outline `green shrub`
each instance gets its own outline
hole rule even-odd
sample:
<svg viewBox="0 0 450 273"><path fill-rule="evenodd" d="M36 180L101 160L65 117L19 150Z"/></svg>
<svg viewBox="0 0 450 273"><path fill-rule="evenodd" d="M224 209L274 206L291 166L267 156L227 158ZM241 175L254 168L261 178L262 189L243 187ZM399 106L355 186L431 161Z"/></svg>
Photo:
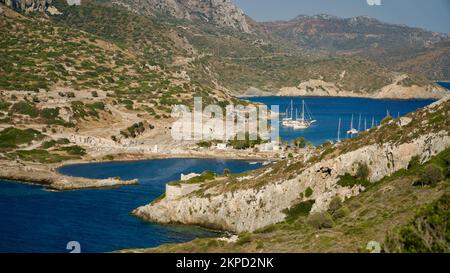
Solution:
<svg viewBox="0 0 450 273"><path fill-rule="evenodd" d="M19 150L13 153L7 155L11 158L15 158L17 156L21 159L27 161L37 162L44 163L58 163L63 161L69 159L68 157L50 153L49 152L45 150L36 149L34 150Z"/></svg>
<svg viewBox="0 0 450 273"><path fill-rule="evenodd" d="M359 165L358 166L356 174L356 178L362 180L367 180L370 174L370 171L368 166L367 165L367 164L361 162L357 164Z"/></svg>
<svg viewBox="0 0 450 273"><path fill-rule="evenodd" d="M243 233L242 233L238 235L238 239L236 243L238 245L243 245L249 243L251 241L252 237L251 233L245 232Z"/></svg>
<svg viewBox="0 0 450 273"><path fill-rule="evenodd" d="M409 170L417 167L421 165L420 158L421 157L417 155L417 156L412 157L409 163L408 162L408 166L407 169Z"/></svg>
<svg viewBox="0 0 450 273"><path fill-rule="evenodd" d="M313 193L313 191L311 187L308 187L305 191L305 195L303 195L307 198L311 197Z"/></svg>
<svg viewBox="0 0 450 273"><path fill-rule="evenodd" d="M424 186L431 185L436 185L436 184L444 179L441 168L435 164L431 164L426 166L424 170L423 170L419 180L413 184L416 185Z"/></svg>
<svg viewBox="0 0 450 273"><path fill-rule="evenodd" d="M77 145L73 145L75 146L69 146L60 148L60 149L58 150L63 151L70 155L77 156L82 156L86 155L86 150L83 148Z"/></svg>
<svg viewBox="0 0 450 273"><path fill-rule="evenodd" d="M23 115L27 115L31 117L37 117L39 114L39 110L32 104L26 101L21 101L16 103L12 106L10 111L13 113L21 114Z"/></svg>
<svg viewBox="0 0 450 273"><path fill-rule="evenodd" d="M212 142L210 141L201 141L197 143L197 146L204 148L210 148L212 146Z"/></svg>
<svg viewBox="0 0 450 273"><path fill-rule="evenodd" d="M300 202L299 204L295 205L290 208L283 211L286 215L285 221L290 222L292 222L301 216L308 216L311 210L311 209L315 202L315 200L307 200L309 201Z"/></svg>
<svg viewBox="0 0 450 273"><path fill-rule="evenodd" d="M24 129L26 130L17 129L13 127L9 127L0 132L0 148L15 148L19 145L27 143L30 143L31 141L40 139L44 137L40 132L33 129Z"/></svg>
<svg viewBox="0 0 450 273"><path fill-rule="evenodd" d="M389 252L418 253L429 253L433 252L446 253L450 253L450 236L449 232L450 202L450 192L447 192L436 201L424 207L418 211L410 223L400 226L388 233L385 240L384 247L385 251Z"/></svg>
<svg viewBox="0 0 450 273"><path fill-rule="evenodd" d="M329 210L328 210L331 215L332 215L338 210L342 207L342 201L340 197L339 196L335 196L331 201L329 205Z"/></svg>
<svg viewBox="0 0 450 273"><path fill-rule="evenodd" d="M204 171L200 176L194 177L188 180L187 183L193 184L197 183L201 183L209 180L213 180L216 176L216 174L212 171Z"/></svg>
<svg viewBox="0 0 450 273"><path fill-rule="evenodd" d="M366 187L366 188L370 186L371 185L369 181L359 179L354 176L351 175L347 173L344 175L339 177L339 182L338 180L337 184L343 187L347 187L351 188L357 185L360 185Z"/></svg>
<svg viewBox="0 0 450 273"><path fill-rule="evenodd" d="M295 147L301 148L305 148L306 146L306 142L305 138L301 137L294 139L293 143Z"/></svg>
<svg viewBox="0 0 450 273"><path fill-rule="evenodd" d="M333 216L334 219L338 219L348 216L350 213L350 209L348 207L344 206L342 206L342 207L338 209L338 210L334 212L332 216Z"/></svg>
<svg viewBox="0 0 450 273"><path fill-rule="evenodd" d="M307 220L307 223L311 226L316 229L326 229L331 228L335 225L334 224L333 220L330 214L326 212L321 212L323 213L315 213L309 216Z"/></svg>
<svg viewBox="0 0 450 273"><path fill-rule="evenodd" d="M11 104L8 102L1 100L0 101L0 111L7 111L9 108Z"/></svg>

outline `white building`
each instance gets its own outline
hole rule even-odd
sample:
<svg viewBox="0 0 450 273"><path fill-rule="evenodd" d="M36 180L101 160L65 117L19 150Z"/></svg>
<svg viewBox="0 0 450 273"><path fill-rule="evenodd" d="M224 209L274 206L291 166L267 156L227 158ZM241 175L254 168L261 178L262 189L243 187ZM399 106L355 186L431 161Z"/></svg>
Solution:
<svg viewBox="0 0 450 273"><path fill-rule="evenodd" d="M219 150L226 150L227 148L227 144L225 143L219 143L216 145L216 149Z"/></svg>

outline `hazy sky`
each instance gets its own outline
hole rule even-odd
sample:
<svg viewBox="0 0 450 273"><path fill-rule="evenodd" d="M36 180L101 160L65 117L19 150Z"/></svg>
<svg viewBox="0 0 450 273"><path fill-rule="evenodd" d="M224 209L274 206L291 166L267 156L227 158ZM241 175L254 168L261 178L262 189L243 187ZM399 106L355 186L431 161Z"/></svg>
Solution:
<svg viewBox="0 0 450 273"><path fill-rule="evenodd" d="M306 15L313 15L325 13L342 17L350 17L362 15L378 18L383 21L393 23L419 27L434 31L450 33L450 0L235 0L233 1L250 16L257 21L263 21L284 20L291 19L301 14ZM381 6L376 5L370 6L367 2L376 2L381 1Z"/></svg>

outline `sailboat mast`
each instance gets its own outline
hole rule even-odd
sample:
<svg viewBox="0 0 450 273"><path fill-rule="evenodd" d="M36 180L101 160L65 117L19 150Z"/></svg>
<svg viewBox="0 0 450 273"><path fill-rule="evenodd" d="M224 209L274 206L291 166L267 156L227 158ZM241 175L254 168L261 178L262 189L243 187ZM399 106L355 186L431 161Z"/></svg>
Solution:
<svg viewBox="0 0 450 273"><path fill-rule="evenodd" d="M302 102L302 121L305 121L305 103L303 99Z"/></svg>
<svg viewBox="0 0 450 273"><path fill-rule="evenodd" d="M361 127L361 113L359 116L358 129L358 133L360 131Z"/></svg>
<svg viewBox="0 0 450 273"><path fill-rule="evenodd" d="M367 128L367 119L365 116L364 123L364 129L366 132Z"/></svg>
<svg viewBox="0 0 450 273"><path fill-rule="evenodd" d="M372 119L372 124L371 128L373 128L375 125L375 120L373 116Z"/></svg>
<svg viewBox="0 0 450 273"><path fill-rule="evenodd" d="M354 128L353 122L354 118L354 114L352 114L351 122L350 129L350 130L354 129L353 126Z"/></svg>
<svg viewBox="0 0 450 273"><path fill-rule="evenodd" d="M339 118L338 130L337 141L338 142L340 142L340 136L341 122L341 118Z"/></svg>
<svg viewBox="0 0 450 273"><path fill-rule="evenodd" d="M293 101L291 98L291 119L293 119Z"/></svg>

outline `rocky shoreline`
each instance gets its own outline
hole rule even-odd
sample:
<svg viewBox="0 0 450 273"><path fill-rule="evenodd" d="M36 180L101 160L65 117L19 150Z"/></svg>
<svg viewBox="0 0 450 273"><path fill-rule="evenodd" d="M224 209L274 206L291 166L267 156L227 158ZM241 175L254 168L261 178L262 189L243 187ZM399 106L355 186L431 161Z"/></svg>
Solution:
<svg viewBox="0 0 450 273"><path fill-rule="evenodd" d="M130 180L122 180L119 178L97 179L92 179L68 176L58 173L56 169L47 165L35 164L26 164L14 162L0 162L1 169L0 174L0 180L5 180L42 185L51 190L60 191L76 190L80 189L95 188L105 188L116 187L126 185L134 185L139 183L138 179Z"/></svg>
<svg viewBox="0 0 450 273"><path fill-rule="evenodd" d="M122 162L163 159L170 158L195 158L204 159L213 158L240 160L268 161L277 159L267 155L260 154L228 153L223 151L219 154L212 151L191 151L191 152L167 154L141 154L135 153L114 155L114 160L110 160L102 158L87 160L75 160L64 162L60 164L42 164L29 162L0 160L0 180L7 180L11 181L42 185L49 189L59 191L76 190L90 188L104 188L117 187L125 185L134 185L139 183L138 179L132 180L122 180L118 178L98 179L91 179L79 177L66 176L58 172L58 168L69 165L78 164L90 164L112 162Z"/></svg>
<svg viewBox="0 0 450 273"><path fill-rule="evenodd" d="M382 99L408 100L417 99L441 99L449 94L448 90L436 84L432 84L425 86L410 86L408 87L399 85L398 82L404 78L400 77L391 84L387 85L373 93L365 92L357 92L342 89L334 83L326 82L322 80L310 80L302 83L297 86L288 86L280 88L277 92L270 92L254 88L250 88L240 97L276 96L284 97L285 96L321 97L338 97L359 98Z"/></svg>
<svg viewBox="0 0 450 273"><path fill-rule="evenodd" d="M309 163L304 167L297 168L289 174L277 177L276 172L271 166L261 173L253 173L241 180L217 183L207 182L199 186L200 190L175 198L163 198L150 204L140 207L133 211L134 215L144 220L166 224L176 223L180 224L197 225L205 227L236 232L251 232L264 227L284 220L286 216L285 211L300 201L315 200L311 212L319 212L326 211L332 199L337 196L343 200L359 194L363 189L363 185L355 185L350 187L338 185L339 177L346 174L355 175L359 164L365 164L369 169L368 181L375 182L400 170L407 167L412 158L419 156L422 163L450 146L450 136L448 132L448 125L443 124L429 132L416 135L422 128L438 118L434 115L448 115L448 97L431 105L415 115L415 121L410 117L401 118L396 124L393 120L383 129L384 134L391 133L395 125L402 134L407 134L402 130L407 130L413 138L397 144L398 138L394 137L391 141L366 145L349 151L345 151L328 159L324 159ZM294 162L288 163L287 168L293 168ZM306 195L308 188L311 194ZM373 132L380 130L381 126Z"/></svg>

